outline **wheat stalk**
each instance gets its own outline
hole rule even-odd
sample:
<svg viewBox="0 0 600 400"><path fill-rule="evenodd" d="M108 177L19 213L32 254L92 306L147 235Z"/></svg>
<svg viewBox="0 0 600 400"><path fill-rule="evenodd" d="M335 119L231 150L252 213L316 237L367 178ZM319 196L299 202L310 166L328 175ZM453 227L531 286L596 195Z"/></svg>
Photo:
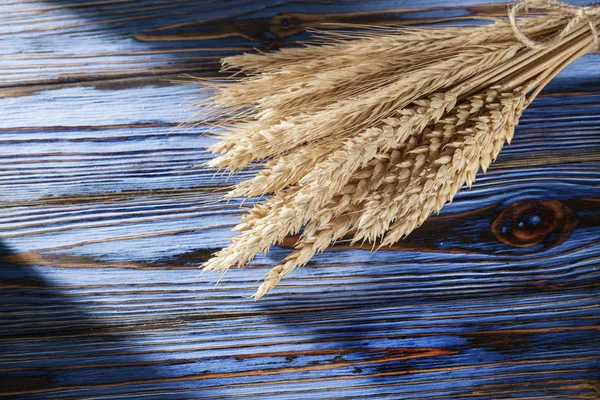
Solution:
<svg viewBox="0 0 600 400"><path fill-rule="evenodd" d="M235 230L241 233L204 265L204 269L224 272L234 264L240 267L285 238L302 232L292 253L270 271L254 296L257 300L276 286L284 277L341 238L350 237L352 243L363 241L377 246L390 245L409 234L453 198L463 185L471 186L479 170L485 171L497 156L505 142L509 142L523 110L558 72L599 44L595 26L600 20L598 8L575 8L552 1L529 0L543 15L517 22L512 11L510 21L497 20L493 24L475 27L422 29L374 28L323 33L304 48L286 49L275 53L247 54L224 59L222 69L242 71L247 76L230 83L209 84L216 94L206 106L209 117L218 119L223 131L214 135L219 140L208 148L219 155L207 165L237 171L256 161L264 161L261 171L254 177L235 186L226 196L271 196L251 207Z"/></svg>
<svg viewBox="0 0 600 400"><path fill-rule="evenodd" d="M286 118L275 124L265 128L259 123L256 128L248 131L244 140L234 139L232 148L209 162L210 166L225 167L233 171L243 168L252 160L260 160L286 152L301 144L326 138L332 132L342 135L367 129L383 116L385 118L426 94L445 86L450 82L470 77L481 71L498 65L510 58L523 46L514 44L478 47L462 52L448 60L401 77L393 84L342 100L314 113L304 113Z"/></svg>
<svg viewBox="0 0 600 400"><path fill-rule="evenodd" d="M511 130L509 123L498 123L497 108L507 103L514 93L504 93L499 96L503 99L496 102L499 94L491 89L486 94L473 96L468 102L451 111L439 127L425 131L419 140L406 147L404 156L390 155L388 170L377 177L375 173L370 176L372 198L365 199L364 195L350 196L346 193L339 203L328 207L329 216L319 215L317 219L321 224L313 227L309 224L300 238L294 252L284 259L283 263L273 268L255 295L256 300L269 291L285 276L297 267L305 264L315 255L346 235L352 226L356 232L353 241L364 240L371 242L385 234L393 220L407 216L388 233L389 238L401 231L401 237L420 225L433 211L437 211L456 194L436 196L436 190L441 190L444 183L451 182L456 189L466 183L472 183L472 169L487 168L492 158L496 156ZM513 127L519 119L511 116L523 109L510 103L501 110L500 117L506 117ZM451 180L445 178L455 170L448 171L448 165L456 166L458 178ZM467 153L472 159L465 163L458 161ZM493 120L495 128L490 130L484 121ZM478 141L486 140L487 147L478 146ZM517 99L524 102L524 95L518 95ZM347 192L354 195L352 186ZM443 146L447 150L438 152ZM387 179L382 186L384 175Z"/></svg>

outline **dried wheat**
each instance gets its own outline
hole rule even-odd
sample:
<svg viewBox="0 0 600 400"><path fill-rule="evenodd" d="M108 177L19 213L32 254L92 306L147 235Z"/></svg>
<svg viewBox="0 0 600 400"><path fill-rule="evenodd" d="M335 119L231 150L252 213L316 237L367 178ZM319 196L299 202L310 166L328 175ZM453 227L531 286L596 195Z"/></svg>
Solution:
<svg viewBox="0 0 600 400"><path fill-rule="evenodd" d="M205 264L204 269L224 272L233 265L242 266L289 235L301 233L293 252L270 271L254 297L259 299L294 269L350 233L353 240L389 245L409 234L454 197L463 184L471 185L479 169L485 171L511 136L523 110L561 69L599 44L596 26L600 21L598 8L577 8L552 1L529 0L533 7L550 7L543 15L520 22L504 21L473 28L438 28L429 30L370 27L362 31L345 30L319 36L306 47L265 54L236 56L224 59L223 70L237 69L249 75L233 84L215 83L213 103L204 105L210 118L217 118L224 131L214 135L219 140L208 148L219 155L207 164L236 172L255 161L264 161L263 170L253 178L236 186L227 196L273 195L252 207L237 227L240 234ZM555 37L540 44L536 40Z"/></svg>

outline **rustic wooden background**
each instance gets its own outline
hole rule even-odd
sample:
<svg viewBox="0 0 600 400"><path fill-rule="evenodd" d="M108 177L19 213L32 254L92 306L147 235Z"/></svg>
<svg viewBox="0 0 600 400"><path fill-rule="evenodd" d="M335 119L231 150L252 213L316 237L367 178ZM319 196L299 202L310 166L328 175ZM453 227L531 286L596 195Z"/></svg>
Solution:
<svg viewBox="0 0 600 400"><path fill-rule="evenodd" d="M225 178L197 165L209 158L200 129L177 128L190 118L190 106L205 95L198 86L171 83L184 74L214 75L217 57L258 48L278 48L308 37L303 29L327 22L418 24L449 17L462 24L467 16L506 14L506 5L472 1L248 0L212 1L174 0L0 0L0 396L17 399L167 399L258 398L281 399L361 398L424 399L600 399L600 54L588 55L563 72L525 114L512 145L506 148L493 168L451 205L391 251L376 253L339 247L319 256L308 266L297 271L265 300L255 303L248 298L269 266L289 251L282 247L256 261L252 269L233 270L215 287L216 276L199 275L196 266L224 244L241 211L236 203L216 203L214 191L225 184Z"/></svg>

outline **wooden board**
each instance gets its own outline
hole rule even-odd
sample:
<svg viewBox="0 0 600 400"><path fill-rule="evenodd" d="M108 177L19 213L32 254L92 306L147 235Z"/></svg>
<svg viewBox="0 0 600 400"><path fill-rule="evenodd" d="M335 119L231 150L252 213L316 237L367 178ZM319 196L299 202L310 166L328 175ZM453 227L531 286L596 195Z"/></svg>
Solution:
<svg viewBox="0 0 600 400"><path fill-rule="evenodd" d="M213 75L218 57L259 47L275 49L309 37L303 30L327 22L419 24L449 17L462 24L468 16L504 16L507 4L476 1L293 1L94 0L82 1L3 0L0 4L0 377L0 396L15 399L180 399L245 398L300 399L375 398L406 399L599 399L600 389L600 54L587 55L563 72L525 114L514 139L490 171L404 242L377 254L337 246L290 276L262 302L248 299L267 269L290 250L281 247L242 270L233 270L216 286L216 276L199 275L198 265L224 244L242 211L237 203L216 203L214 190L234 181L198 165L209 158L203 131L177 128L191 117L190 106L207 95L197 86L171 83L184 74Z"/></svg>

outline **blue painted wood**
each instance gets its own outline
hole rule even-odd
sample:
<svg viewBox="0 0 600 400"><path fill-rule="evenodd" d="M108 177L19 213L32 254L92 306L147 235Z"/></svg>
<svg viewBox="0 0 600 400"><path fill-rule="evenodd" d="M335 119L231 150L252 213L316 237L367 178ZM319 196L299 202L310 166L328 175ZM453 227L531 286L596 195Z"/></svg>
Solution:
<svg viewBox="0 0 600 400"><path fill-rule="evenodd" d="M525 113L512 145L505 148L496 164L469 190L463 190L454 202L400 244L374 254L342 244L316 257L307 267L299 269L260 303L248 299L262 274L290 250L285 245L254 261L251 268L232 271L216 286L216 276L200 275L196 266L228 241L230 230L244 210L239 201L219 202L218 191L254 171L230 179L199 165L209 157L202 128L185 130L178 125L191 119L190 107L207 95L199 86L169 83L183 74L213 75L217 57L258 47L275 48L306 38L304 27L319 27L321 22L421 23L449 17L504 15L506 5L488 1L427 2L407 1L218 1L37 0L0 2L0 206L0 397L27 399L348 398L433 399L600 399L600 97L599 54L585 56L562 73ZM540 205L553 228L537 242L518 248L505 218L525 221Z"/></svg>

